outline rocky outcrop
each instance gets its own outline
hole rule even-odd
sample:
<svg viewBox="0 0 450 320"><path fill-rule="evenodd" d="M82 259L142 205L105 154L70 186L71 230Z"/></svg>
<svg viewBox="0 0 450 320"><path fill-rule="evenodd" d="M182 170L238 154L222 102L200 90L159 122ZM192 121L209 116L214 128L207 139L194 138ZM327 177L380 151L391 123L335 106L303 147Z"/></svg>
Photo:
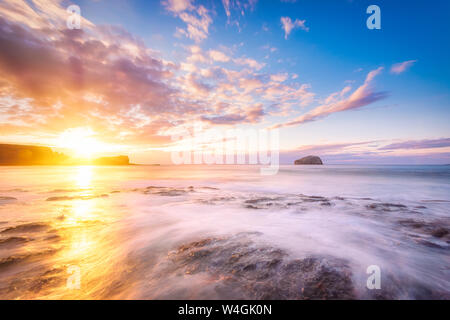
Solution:
<svg viewBox="0 0 450 320"><path fill-rule="evenodd" d="M62 162L66 161L68 157L61 153L53 152L51 148L38 146L24 145L4 144L0 144L0 165L50 165L59 164Z"/></svg>
<svg viewBox="0 0 450 320"><path fill-rule="evenodd" d="M352 273L348 261L330 256L306 256L300 259L291 259L287 252L275 247L260 245L254 241L261 234L255 233L243 232L230 237L208 238L185 244L170 252L167 257L170 263L160 264L168 269L160 269L160 274L154 275L162 279L173 273L180 273L187 277L194 277L201 274L206 275L212 279L215 286L214 291L219 299L248 299L277 300L286 299L290 300L299 299L356 299L355 292L352 280ZM204 296L196 296L196 298L204 298Z"/></svg>
<svg viewBox="0 0 450 320"><path fill-rule="evenodd" d="M0 165L101 165L129 165L130 163L128 156L124 155L118 156L104 157L93 159L76 159L59 152L55 152L49 147L26 145L0 144Z"/></svg>
<svg viewBox="0 0 450 320"><path fill-rule="evenodd" d="M111 157L104 157L98 158L93 161L93 164L98 165L128 165L130 164L128 156L113 156Z"/></svg>
<svg viewBox="0 0 450 320"><path fill-rule="evenodd" d="M297 160L295 160L294 164L297 165L323 165L323 163L319 156L308 156Z"/></svg>

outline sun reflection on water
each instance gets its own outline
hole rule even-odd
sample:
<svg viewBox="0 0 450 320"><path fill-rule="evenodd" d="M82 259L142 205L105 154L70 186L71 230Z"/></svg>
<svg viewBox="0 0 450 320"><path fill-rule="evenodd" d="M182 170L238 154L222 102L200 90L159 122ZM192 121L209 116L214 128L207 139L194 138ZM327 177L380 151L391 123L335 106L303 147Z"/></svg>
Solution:
<svg viewBox="0 0 450 320"><path fill-rule="evenodd" d="M76 173L75 178L76 183L77 187L82 188L87 188L91 186L93 174L93 167L91 166L79 166Z"/></svg>
<svg viewBox="0 0 450 320"><path fill-rule="evenodd" d="M65 241L64 250L60 252L58 260L62 262L67 266L75 266L79 268L82 276L81 281L81 290L69 290L64 286L59 288L59 292L65 298L91 298L95 296L93 289L99 278L108 278L109 269L105 264L105 254L111 245L102 235L103 235L107 226L105 222L108 218L103 216L106 211L104 207L109 205L103 198L96 198L96 186L92 183L96 168L93 166L78 166L73 174L73 187L80 189L77 194L82 197L88 197L85 199L75 199L70 202L71 206L59 231Z"/></svg>
<svg viewBox="0 0 450 320"><path fill-rule="evenodd" d="M102 183L102 179L95 179L102 174L112 174L114 169L110 172L105 169L94 166L79 166L77 167L66 167L56 175L59 180L57 185L58 193L54 198L61 198L61 201L42 201L42 220L38 222L49 227L41 233L36 232L32 235L37 239L25 244L20 248L15 247L11 250L11 254L21 254L21 250L30 254L30 265L23 263L24 272L26 280L16 290L17 285L8 278L3 279L7 283L6 287L15 288L10 297L26 299L99 299L122 297L133 292L132 286L127 287L123 281L129 282L129 274L124 272L129 265L121 263L125 260L124 251L124 235L121 230L122 226L117 223L122 217L125 209L119 204L116 198L111 196L109 186ZM72 274L68 272L73 266L80 272L80 286L77 290L68 286L67 282ZM39 284L39 290L35 290L34 282ZM0 276L0 297L2 286L2 278ZM38 263L40 268L34 268ZM49 214L54 211L55 215Z"/></svg>

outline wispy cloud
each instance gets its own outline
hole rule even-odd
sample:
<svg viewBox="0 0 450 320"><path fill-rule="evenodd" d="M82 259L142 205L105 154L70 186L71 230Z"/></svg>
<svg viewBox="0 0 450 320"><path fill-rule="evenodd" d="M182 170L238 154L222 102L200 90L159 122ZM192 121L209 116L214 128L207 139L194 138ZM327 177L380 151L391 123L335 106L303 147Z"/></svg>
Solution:
<svg viewBox="0 0 450 320"><path fill-rule="evenodd" d="M325 103L302 115L291 121L273 126L273 128L287 127L301 124L306 122L315 121L331 114L348 110L352 110L360 108L385 98L389 95L385 92L374 92L372 86L373 79L383 71L383 66L369 72L364 82L364 84L357 88L349 97L345 97L350 90L350 86L346 86L341 92L331 94L325 101Z"/></svg>
<svg viewBox="0 0 450 320"><path fill-rule="evenodd" d="M259 0L221 0L227 17L227 23L232 25L236 25L240 29L240 21L239 23L240 17L245 16L246 11L250 10L250 11L254 9L258 1Z"/></svg>
<svg viewBox="0 0 450 320"><path fill-rule="evenodd" d="M181 12L189 10L190 11L194 9L195 8L192 3L192 0L166 0L162 1L162 3L166 8L168 10L174 13L181 13Z"/></svg>
<svg viewBox="0 0 450 320"><path fill-rule="evenodd" d="M418 140L412 140L395 143L389 144L379 149L382 150L397 150L404 149L402 150L415 149L422 149L443 148L450 147L450 138L443 138L441 139Z"/></svg>
<svg viewBox="0 0 450 320"><path fill-rule="evenodd" d="M444 139L414 140L392 143L392 140L380 140L356 142L329 143L313 145L304 145L292 150L285 150L280 153L282 163L291 163L298 158L309 155L319 155L327 164L336 163L368 163L405 164L445 164L450 163L450 138L442 138Z"/></svg>
<svg viewBox="0 0 450 320"><path fill-rule="evenodd" d="M231 125L247 123L258 123L265 114L262 104L259 104L248 108L247 107L245 111L237 113L230 113L218 116L205 116L201 119L212 124L221 125Z"/></svg>
<svg viewBox="0 0 450 320"><path fill-rule="evenodd" d="M202 5L195 6L191 0L166 0L161 2L169 12L178 17L187 25L185 29L177 27L176 30L176 35L181 36L185 36L193 40L198 43L207 38L209 34L209 27L212 22L212 19L207 9Z"/></svg>
<svg viewBox="0 0 450 320"><path fill-rule="evenodd" d="M265 66L265 63L261 63L253 59L249 58L241 57L242 58L237 58L233 60L236 64L249 66L250 67L256 70L260 70L261 69Z"/></svg>
<svg viewBox="0 0 450 320"><path fill-rule="evenodd" d="M391 66L390 72L394 74L400 74L404 72L410 68L413 64L417 62L417 60L409 60L399 63L397 63Z"/></svg>
<svg viewBox="0 0 450 320"><path fill-rule="evenodd" d="M287 39L293 29L300 28L303 30L308 32L310 27L306 27L305 22L306 24L306 20L301 20L297 19L293 22L290 17L281 17L282 29L284 30L285 34L285 39Z"/></svg>

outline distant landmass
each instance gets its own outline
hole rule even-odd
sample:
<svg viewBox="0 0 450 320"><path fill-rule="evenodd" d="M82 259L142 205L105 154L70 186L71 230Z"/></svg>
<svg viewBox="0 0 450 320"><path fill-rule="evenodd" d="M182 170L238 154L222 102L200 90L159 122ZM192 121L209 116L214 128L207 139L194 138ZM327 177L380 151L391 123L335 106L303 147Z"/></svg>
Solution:
<svg viewBox="0 0 450 320"><path fill-rule="evenodd" d="M130 165L128 156L123 155L108 157L102 157L90 160L83 160L75 159L62 153L55 152L49 147L26 145L4 144L0 144L0 165Z"/></svg>
<svg viewBox="0 0 450 320"><path fill-rule="evenodd" d="M120 155L122 156L104 157L98 158L93 160L93 164L96 165L128 165L130 164L128 156Z"/></svg>
<svg viewBox="0 0 450 320"><path fill-rule="evenodd" d="M320 157L316 156L307 156L300 159L296 160L295 160L294 164L297 165L323 165L323 163Z"/></svg>

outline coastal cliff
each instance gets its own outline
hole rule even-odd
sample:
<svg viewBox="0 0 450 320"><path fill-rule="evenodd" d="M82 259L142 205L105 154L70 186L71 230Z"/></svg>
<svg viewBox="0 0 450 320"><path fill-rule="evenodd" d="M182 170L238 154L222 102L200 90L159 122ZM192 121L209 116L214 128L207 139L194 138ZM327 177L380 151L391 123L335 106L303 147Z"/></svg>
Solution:
<svg viewBox="0 0 450 320"><path fill-rule="evenodd" d="M102 157L95 159L74 159L62 153L55 152L49 147L26 145L4 144L0 144L0 165L130 165L128 156L123 155L108 157Z"/></svg>
<svg viewBox="0 0 450 320"><path fill-rule="evenodd" d="M38 146L24 145L4 144L0 144L0 165L54 165L63 163L69 159L69 157L61 153L53 152L51 148Z"/></svg>

